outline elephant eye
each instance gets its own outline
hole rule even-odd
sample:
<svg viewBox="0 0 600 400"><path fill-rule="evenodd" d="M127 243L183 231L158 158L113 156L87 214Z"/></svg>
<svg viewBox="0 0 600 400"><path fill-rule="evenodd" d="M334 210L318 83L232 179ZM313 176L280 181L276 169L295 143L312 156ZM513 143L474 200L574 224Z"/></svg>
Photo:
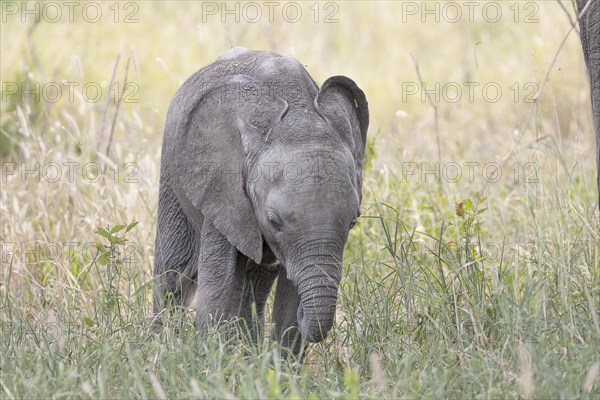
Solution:
<svg viewBox="0 0 600 400"><path fill-rule="evenodd" d="M272 228L276 230L276 231L280 231L282 226L282 221L278 214L274 211L272 210L268 210L266 214L267 215L267 219L269 222Z"/></svg>

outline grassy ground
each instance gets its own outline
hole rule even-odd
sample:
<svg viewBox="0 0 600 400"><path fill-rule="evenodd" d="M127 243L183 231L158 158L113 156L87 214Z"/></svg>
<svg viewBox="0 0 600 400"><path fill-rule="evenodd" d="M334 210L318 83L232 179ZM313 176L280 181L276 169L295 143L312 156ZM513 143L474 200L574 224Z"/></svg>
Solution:
<svg viewBox="0 0 600 400"><path fill-rule="evenodd" d="M53 23L50 9L40 22L3 2L0 46L2 87L0 153L2 157L0 307L0 398L122 397L281 398L449 398L600 398L600 272L594 154L587 79L576 30L561 44L575 15L570 2L497 3L503 15L494 23L494 10L476 6L470 23L468 6L460 2L461 21L449 22L456 15L439 3L439 24L434 14L421 21L422 2L318 3L319 16L310 3L299 3L303 14L297 23L286 22L277 8L271 24L265 7L258 23L248 9L237 24L230 15L226 23L199 2L152 2L100 4L102 17L96 22L76 7L72 24L62 2L62 20ZM189 313L156 333L150 328L150 292L161 136L168 101L185 78L233 45L276 51L300 59L318 83L335 74L350 75L366 92L371 109L371 165L365 173L363 216L348 241L335 327L326 342L309 347L304 365L279 361L277 345L266 339L257 346L212 332L206 340L197 340ZM73 98L62 83L63 93L56 99L55 83L72 82ZM430 91L429 98L418 89L422 80ZM90 101L98 87L104 92L97 102Z"/></svg>

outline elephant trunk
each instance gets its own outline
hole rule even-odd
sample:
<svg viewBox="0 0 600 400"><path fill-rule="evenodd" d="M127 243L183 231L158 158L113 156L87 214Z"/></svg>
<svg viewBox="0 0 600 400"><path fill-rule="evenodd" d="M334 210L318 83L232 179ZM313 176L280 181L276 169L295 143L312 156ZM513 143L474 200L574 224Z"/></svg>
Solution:
<svg viewBox="0 0 600 400"><path fill-rule="evenodd" d="M310 254L291 264L288 269L291 273L291 278L297 289L300 296L300 302L297 313L298 325L304 339L310 342L319 342L325 339L334 322L338 289L341 276L342 251L339 246L335 246L334 251L322 251L324 248L332 250L332 246L325 245L315 250L313 245L310 249L304 249L304 253Z"/></svg>

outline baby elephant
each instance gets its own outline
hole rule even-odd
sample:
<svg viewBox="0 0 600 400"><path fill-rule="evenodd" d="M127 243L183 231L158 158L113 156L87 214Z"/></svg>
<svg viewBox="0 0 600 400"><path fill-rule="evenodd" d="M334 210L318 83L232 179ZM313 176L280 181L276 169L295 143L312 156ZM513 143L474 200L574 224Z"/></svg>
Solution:
<svg viewBox="0 0 600 400"><path fill-rule="evenodd" d="M344 248L348 234L360 215L362 170L369 117L366 96L351 79L343 76L330 77L320 88L297 60L272 53L234 48L190 77L177 92L169 107L163 139L155 259L154 313L173 306L197 306L196 323L198 329L205 330L207 325L241 317L255 336L262 330L265 304L274 281L278 279L273 309L274 337L294 352L298 352L301 341L318 342L323 340L333 325Z"/></svg>

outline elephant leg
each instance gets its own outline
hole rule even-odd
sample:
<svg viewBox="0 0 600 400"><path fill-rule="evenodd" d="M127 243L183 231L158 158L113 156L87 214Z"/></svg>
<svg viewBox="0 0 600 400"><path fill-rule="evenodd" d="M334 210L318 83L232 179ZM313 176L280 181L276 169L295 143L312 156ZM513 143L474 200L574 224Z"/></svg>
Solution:
<svg viewBox="0 0 600 400"><path fill-rule="evenodd" d="M287 348L292 355L297 355L301 352L302 346L302 339L300 331L298 327L297 315L300 299L298 292L292 281L288 279L286 269L280 266L273 310L273 315L274 327L273 338L281 343L284 348ZM287 358L288 354L283 354L284 358Z"/></svg>
<svg viewBox="0 0 600 400"><path fill-rule="evenodd" d="M163 310L183 306L195 291L195 282L197 270L197 262L199 249L196 231L187 218L166 179L161 182L159 197L157 231L155 245L153 296L153 311L155 316Z"/></svg>
<svg viewBox="0 0 600 400"><path fill-rule="evenodd" d="M596 0L577 0L578 12L581 13L587 5L586 11L579 21L580 27L580 35L582 44L582 48L589 75L591 94L591 103L593 123L596 139L597 184L599 193L600 193L600 1ZM599 208L600 206L600 194L599 196Z"/></svg>
<svg viewBox="0 0 600 400"><path fill-rule="evenodd" d="M277 267L273 268L259 265L250 259L246 266L246 270L240 307L240 315L246 322L251 334L253 341L256 342L263 332L265 308L267 300L273 284L278 274Z"/></svg>
<svg viewBox="0 0 600 400"><path fill-rule="evenodd" d="M212 222L205 219L202 228L198 267L196 296L195 300L197 305L196 324L199 331L205 332L209 325L215 325L229 321L238 316L246 272L247 257L242 254L232 245L228 241L226 237L213 226Z"/></svg>

